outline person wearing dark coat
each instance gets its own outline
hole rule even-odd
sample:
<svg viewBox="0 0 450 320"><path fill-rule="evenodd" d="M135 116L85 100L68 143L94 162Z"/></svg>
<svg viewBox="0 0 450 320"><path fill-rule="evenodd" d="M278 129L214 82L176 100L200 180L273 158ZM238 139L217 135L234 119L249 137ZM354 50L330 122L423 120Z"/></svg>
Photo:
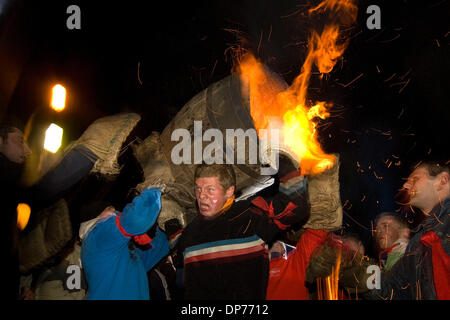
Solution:
<svg viewBox="0 0 450 320"><path fill-rule="evenodd" d="M257 196L246 200L234 201L234 195L236 180L233 168L225 164L199 165L195 173L195 190L199 211L199 215L179 233L179 238L174 240L176 243L175 266L184 269L184 299L259 300L265 299L269 274L268 244L280 233L293 224L304 224L309 217L310 209L307 196L306 181L295 166L287 161L280 161L280 171L292 174L289 179L280 184L278 193L271 197Z"/></svg>
<svg viewBox="0 0 450 320"><path fill-rule="evenodd" d="M17 299L18 297L20 275L19 270L17 247L18 234L17 223L17 214L16 210L22 190L20 184L20 180L24 170L24 163L30 155L31 151L24 139L23 124L16 118L12 116L7 116L2 121L0 125L0 180L2 184L2 197L1 202L3 207L2 222L2 238L1 242L3 246L2 252L4 255L3 263L5 279L4 287L3 291L7 299Z"/></svg>
<svg viewBox="0 0 450 320"><path fill-rule="evenodd" d="M381 273L378 284L372 282L372 273L368 271L372 264L378 265L375 261L365 260L357 255L345 254L343 249L339 281L342 286L355 290L365 299L402 300L450 300L450 243L448 237L450 230L450 170L448 165L434 162L421 162L412 172L403 186L408 199L406 204L415 208L424 215L424 219L415 229L411 230L412 235L404 254L391 269ZM332 265L336 260L336 250L329 246L324 245L319 253L312 259L307 271L307 281L311 282L315 279L330 274Z"/></svg>

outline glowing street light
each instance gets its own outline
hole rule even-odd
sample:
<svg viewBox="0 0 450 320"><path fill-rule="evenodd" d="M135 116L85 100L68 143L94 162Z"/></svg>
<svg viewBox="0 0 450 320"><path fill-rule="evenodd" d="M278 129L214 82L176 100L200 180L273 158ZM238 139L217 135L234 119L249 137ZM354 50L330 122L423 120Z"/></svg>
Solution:
<svg viewBox="0 0 450 320"><path fill-rule="evenodd" d="M30 217L31 211L31 209L29 205L25 203L19 203L16 209L17 211L17 227L21 230L23 230L26 226L28 223Z"/></svg>
<svg viewBox="0 0 450 320"><path fill-rule="evenodd" d="M62 85L58 84L54 86L53 85L52 94L51 105L52 109L58 112L62 111L65 108L66 90Z"/></svg>
<svg viewBox="0 0 450 320"><path fill-rule="evenodd" d="M44 148L45 149L53 153L54 153L58 150L61 145L61 142L63 133L63 129L55 124L53 122L48 128L45 133Z"/></svg>

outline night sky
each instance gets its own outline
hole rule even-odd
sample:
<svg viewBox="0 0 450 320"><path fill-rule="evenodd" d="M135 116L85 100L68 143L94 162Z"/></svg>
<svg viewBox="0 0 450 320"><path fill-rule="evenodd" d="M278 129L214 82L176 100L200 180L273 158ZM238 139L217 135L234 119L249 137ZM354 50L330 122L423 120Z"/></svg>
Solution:
<svg viewBox="0 0 450 320"><path fill-rule="evenodd" d="M321 20L307 19L306 10L321 1L230 0L210 1L132 1L3 1L2 23L9 16L8 5L20 16L21 36L15 40L31 49L14 92L6 107L12 112L28 116L37 110L58 120L65 129L65 143L78 137L92 121L104 115L130 110L141 113L148 133L162 130L176 113L196 94L230 74L233 64L232 48L242 45L290 83L299 72L305 57L307 41L311 28L321 28ZM449 90L449 2L440 0L420 1L358 1L358 20L353 28L346 30L350 44L332 72L321 80L317 74L312 77L308 95L311 101L332 101L331 117L318 123L320 140L326 152L335 152L341 155L340 189L344 212L344 225L365 237L370 234L371 220L380 212L399 209L394 198L414 162L427 158L448 160ZM62 115L48 115L49 88L56 82L63 83L68 91L67 107ZM66 9L73 3L81 8L81 30L68 30ZM369 30L366 25L368 6L373 4L381 7L381 30Z"/></svg>

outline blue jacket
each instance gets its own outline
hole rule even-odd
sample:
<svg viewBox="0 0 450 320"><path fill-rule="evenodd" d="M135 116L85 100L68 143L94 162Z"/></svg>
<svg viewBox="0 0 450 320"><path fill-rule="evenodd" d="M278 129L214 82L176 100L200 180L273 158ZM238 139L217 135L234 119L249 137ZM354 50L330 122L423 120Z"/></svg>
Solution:
<svg viewBox="0 0 450 320"><path fill-rule="evenodd" d="M99 221L87 235L83 241L82 246L81 258L88 285L88 294L87 299L94 300L146 300L150 299L147 276L147 272L169 252L169 247L166 235L158 228L156 234L151 242L151 248L144 250L139 248L129 249L130 237L123 236L116 223L116 214ZM125 231L138 230L143 234L146 230L139 229L142 225L147 229L154 224L159 213L160 207L160 191L156 189L147 189L132 201L134 202L126 206L121 217L121 224Z"/></svg>
<svg viewBox="0 0 450 320"><path fill-rule="evenodd" d="M437 298L434 283L432 257L431 247L424 245L421 241L421 237L432 230L440 238L441 244L446 254L450 256L450 243L447 236L450 232L450 198L446 198L442 203L437 204L430 213L417 228L413 230L414 234L410 241L403 257L388 271L381 274L381 289L370 291L365 298L385 299L414 300L434 300Z"/></svg>

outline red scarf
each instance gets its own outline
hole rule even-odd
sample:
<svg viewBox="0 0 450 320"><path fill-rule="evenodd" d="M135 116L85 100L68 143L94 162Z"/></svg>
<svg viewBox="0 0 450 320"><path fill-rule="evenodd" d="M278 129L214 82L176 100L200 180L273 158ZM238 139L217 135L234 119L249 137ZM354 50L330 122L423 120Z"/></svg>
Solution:
<svg viewBox="0 0 450 320"><path fill-rule="evenodd" d="M275 215L273 204L272 200L269 205L265 199L261 197L258 196L251 201L253 205L267 212L268 213L268 217L282 230L286 230L289 226L284 224L280 221L280 219L286 216L291 216L293 215L292 210L293 210L298 207L290 201L288 204L282 212L276 215Z"/></svg>
<svg viewBox="0 0 450 320"><path fill-rule="evenodd" d="M436 294L438 300L450 300L450 259L449 255L445 252L442 246L441 240L433 230L424 234L421 238L421 242L427 247L431 246L432 254L433 275Z"/></svg>
<svg viewBox="0 0 450 320"><path fill-rule="evenodd" d="M148 245L153 240L145 233L141 235L133 235L126 232L121 225L119 217L120 217L121 213L120 213L116 216L115 221L117 226L121 233L126 237L133 237L134 240L137 244L142 245Z"/></svg>

